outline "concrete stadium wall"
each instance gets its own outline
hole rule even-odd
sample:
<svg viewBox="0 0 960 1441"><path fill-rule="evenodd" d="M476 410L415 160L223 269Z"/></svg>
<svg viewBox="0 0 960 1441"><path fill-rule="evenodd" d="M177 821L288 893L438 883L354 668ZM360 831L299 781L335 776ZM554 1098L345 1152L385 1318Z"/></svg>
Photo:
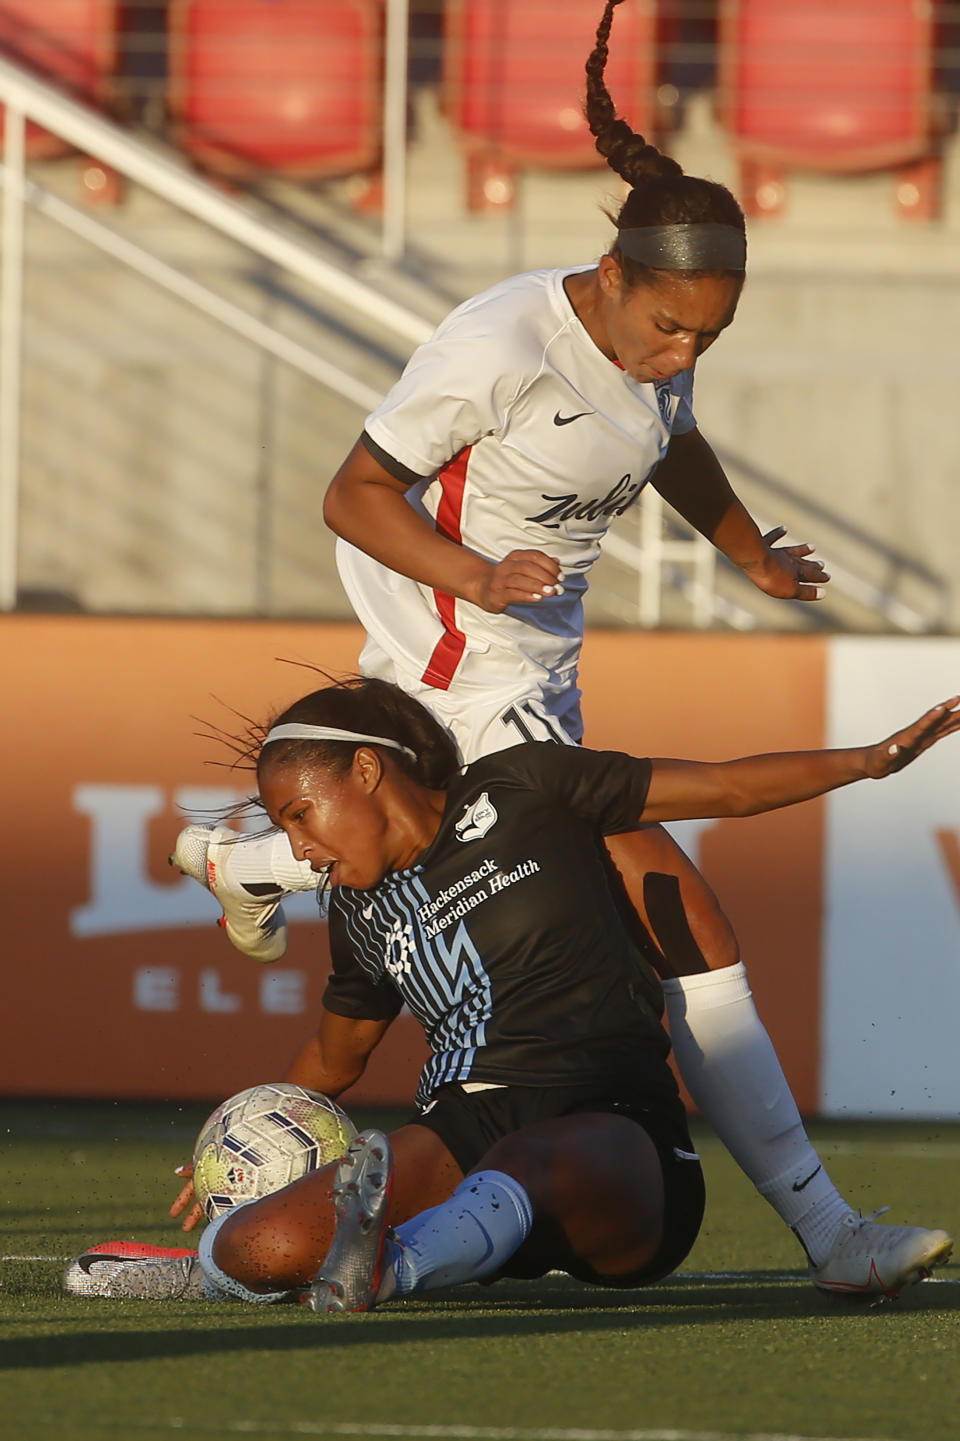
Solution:
<svg viewBox="0 0 960 1441"><path fill-rule="evenodd" d="M960 585L957 578L956 537L960 528L960 450L950 418L955 388L951 333L960 319L960 284L954 267L938 271L927 256L928 270L885 272L868 250L859 274L823 262L815 273L763 270L749 276L734 325L697 366L696 411L702 431L715 446L744 463L730 474L748 507L817 546L827 565L841 564L928 616L932 630L960 633Z"/></svg>
<svg viewBox="0 0 960 1441"><path fill-rule="evenodd" d="M354 625L11 616L0 619L0 664L7 683L0 727L7 820L0 843L5 898L6 1038L0 1053L0 1084L9 1094L217 1099L250 1083L279 1077L313 1024L329 963L312 899L296 900L288 955L273 967L259 967L233 951L215 925L218 909L208 893L164 864L184 812L208 814L246 791L246 777L210 766L227 754L200 732L275 711L315 684L310 665L352 671L361 639ZM954 1115L960 1102L952 1033L960 1000L960 742L948 742L901 777L751 820L685 823L676 833L699 861L736 925L758 1002L804 1111L836 1115ZM708 636L594 631L588 637L582 676L589 743L643 753L719 759L747 752L875 741L960 686L960 641ZM425 1050L411 1017L401 1016L348 1101L406 1101Z"/></svg>

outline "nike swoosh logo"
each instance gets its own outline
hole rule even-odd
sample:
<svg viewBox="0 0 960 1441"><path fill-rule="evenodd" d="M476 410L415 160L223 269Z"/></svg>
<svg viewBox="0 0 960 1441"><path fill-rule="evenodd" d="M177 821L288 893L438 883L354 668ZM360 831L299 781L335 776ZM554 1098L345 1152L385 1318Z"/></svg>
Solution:
<svg viewBox="0 0 960 1441"><path fill-rule="evenodd" d="M809 1183L822 1169L822 1162L801 1182L797 1183L793 1183L792 1188L793 1192L801 1192Z"/></svg>
<svg viewBox="0 0 960 1441"><path fill-rule="evenodd" d="M107 1253L86 1254L77 1260L81 1270L90 1275L92 1265L99 1263L119 1264L141 1262L145 1258L124 1256Z"/></svg>
<svg viewBox="0 0 960 1441"><path fill-rule="evenodd" d="M558 410L554 417L554 425L561 426L567 425L580 418L595 413L590 411L577 413L569 416L561 416Z"/></svg>
<svg viewBox="0 0 960 1441"><path fill-rule="evenodd" d="M486 1261L494 1252L494 1244L493 1240L485 1228L474 1213L469 1213L474 1223L477 1227L487 1244L486 1250L483 1256L475 1259L474 1264L479 1265Z"/></svg>

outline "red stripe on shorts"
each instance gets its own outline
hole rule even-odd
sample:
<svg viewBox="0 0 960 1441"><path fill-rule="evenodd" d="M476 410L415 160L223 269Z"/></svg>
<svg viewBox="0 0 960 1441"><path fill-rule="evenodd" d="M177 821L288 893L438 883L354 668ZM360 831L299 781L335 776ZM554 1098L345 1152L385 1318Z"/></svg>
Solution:
<svg viewBox="0 0 960 1441"><path fill-rule="evenodd" d="M456 624L456 597L434 589L434 596L444 633L435 647L422 677L423 682L440 689L448 689L465 650L466 637ZM436 530L456 544L462 544L461 524L467 467L472 447L466 447L439 473L441 495L436 518Z"/></svg>

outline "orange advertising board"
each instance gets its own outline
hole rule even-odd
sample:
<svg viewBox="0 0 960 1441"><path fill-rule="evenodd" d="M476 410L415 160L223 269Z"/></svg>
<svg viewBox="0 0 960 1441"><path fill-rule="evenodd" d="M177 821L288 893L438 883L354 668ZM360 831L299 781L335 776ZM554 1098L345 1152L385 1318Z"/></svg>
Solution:
<svg viewBox="0 0 960 1441"><path fill-rule="evenodd" d="M810 636L679 634L624 632L590 632L581 671L587 744L635 753L714 761L769 751L817 748L824 745L826 641ZM819 1099L824 802L817 800L762 816L685 824L673 830L717 894L735 929L759 1012L770 1033L801 1111L815 1113Z"/></svg>
<svg viewBox="0 0 960 1441"><path fill-rule="evenodd" d="M171 870L165 860L186 812L210 813L246 792L251 777L222 768L228 752L201 734L212 726L242 728L242 717L264 719L319 682L310 665L340 673L354 670L362 634L357 627L300 623L12 616L0 620L0 662L6 682L0 723L6 820L0 840L4 895L6 998L0 1084L8 1094L146 1098L219 1098L254 1082L279 1077L313 1026L329 967L324 928L298 899L288 954L265 968L236 953L215 925L218 907L200 887ZM592 633L582 667L588 743L634 751L715 759L751 751L812 746L822 743L824 646L817 639ZM819 802L765 817L712 823L690 837L704 870L736 924L760 1007L802 1107L813 1109L817 1096L822 819ZM426 1051L416 1023L402 1014L351 1095L353 1101L407 1102Z"/></svg>

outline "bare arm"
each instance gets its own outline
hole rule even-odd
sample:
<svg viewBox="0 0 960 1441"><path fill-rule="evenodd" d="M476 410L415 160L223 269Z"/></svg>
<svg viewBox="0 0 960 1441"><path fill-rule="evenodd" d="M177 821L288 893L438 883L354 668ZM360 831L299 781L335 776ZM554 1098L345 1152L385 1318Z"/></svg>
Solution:
<svg viewBox="0 0 960 1441"><path fill-rule="evenodd" d="M916 722L873 746L845 749L768 754L715 764L656 759L652 761L652 777L642 820L649 821L753 815L790 805L865 778L879 779L904 768L932 745L960 728L960 697L954 697L930 710Z"/></svg>
<svg viewBox="0 0 960 1441"><path fill-rule="evenodd" d="M304 1045L288 1069L285 1080L335 1098L350 1087L362 1074L369 1058L390 1025L390 1020L355 1020L324 1010L318 1030Z"/></svg>
<svg viewBox="0 0 960 1441"><path fill-rule="evenodd" d="M716 455L697 429L672 438L666 455L650 481L672 508L708 539L759 588L775 598L819 599L819 588L829 580L820 563L809 559L813 547L802 545L773 549L773 543L785 533L781 526L763 536L733 490Z"/></svg>
<svg viewBox="0 0 960 1441"><path fill-rule="evenodd" d="M393 570L437 590L459 597L495 614L504 611L509 604L535 602L554 592L559 582L559 563L538 550L514 550L496 565L441 534L405 501L405 492L410 487L387 471L358 440L331 482L324 503L324 520L335 533Z"/></svg>

